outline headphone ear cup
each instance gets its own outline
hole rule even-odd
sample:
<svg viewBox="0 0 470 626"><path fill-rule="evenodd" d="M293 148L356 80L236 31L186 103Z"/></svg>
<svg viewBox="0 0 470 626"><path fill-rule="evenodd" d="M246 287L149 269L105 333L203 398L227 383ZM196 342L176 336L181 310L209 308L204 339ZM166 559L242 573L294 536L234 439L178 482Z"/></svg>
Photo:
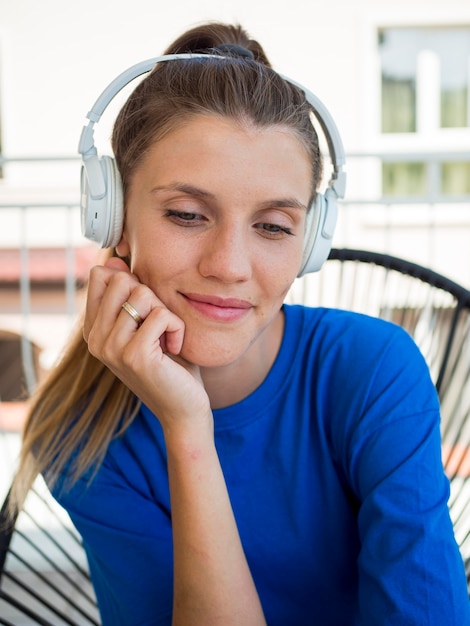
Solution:
<svg viewBox="0 0 470 626"><path fill-rule="evenodd" d="M106 240L103 240L102 247L104 248L117 246L122 236L124 220L123 195L122 182L120 174L114 159L108 156L102 156L103 164L107 170L106 176L109 183L106 196L107 200L107 205L106 210L108 218L108 234Z"/></svg>
<svg viewBox="0 0 470 626"><path fill-rule="evenodd" d="M306 274L319 271L329 255L331 249L333 236L337 220L338 211L336 194L332 188L328 188L324 195L317 194L315 202L310 208L307 214L306 221L306 226L304 238L304 246L302 262L298 277L300 277Z"/></svg>
<svg viewBox="0 0 470 626"><path fill-rule="evenodd" d="M94 156L84 161L82 165L81 178L81 220L82 232L85 237L99 244L102 248L113 247L117 245L121 239L124 219L122 185L121 178L114 159L108 156L98 157Z"/></svg>

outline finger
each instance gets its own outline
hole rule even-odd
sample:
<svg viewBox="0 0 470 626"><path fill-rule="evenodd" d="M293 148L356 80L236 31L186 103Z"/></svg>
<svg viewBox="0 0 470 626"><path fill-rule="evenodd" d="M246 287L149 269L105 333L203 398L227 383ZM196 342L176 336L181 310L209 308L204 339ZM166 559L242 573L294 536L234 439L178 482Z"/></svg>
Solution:
<svg viewBox="0 0 470 626"><path fill-rule="evenodd" d="M125 301L122 305L122 309L136 322L138 328L142 324L144 320L143 319L139 313L135 308L129 301Z"/></svg>
<svg viewBox="0 0 470 626"><path fill-rule="evenodd" d="M130 333L134 333L138 328L140 324L147 316L153 307L161 304L152 291L145 285L139 283L135 275L117 271L111 278L107 287L101 298L94 322L93 333L95 328L105 337L109 335L117 324L117 331L124 331L127 341L130 337ZM136 310L136 317L140 318L138 323L129 312L123 309L123 303L128 303L130 311Z"/></svg>
<svg viewBox="0 0 470 626"><path fill-rule="evenodd" d="M84 329L84 334L92 354L108 363L115 360L117 356L133 338L145 321L145 327L149 331L139 335L153 345L158 345L162 352L176 355L181 351L184 335L184 322L165 307L152 290L138 281L137 277L130 273L126 265L124 271L115 268L123 267L117 258L118 264L111 267L98 266L92 270Z"/></svg>
<svg viewBox="0 0 470 626"><path fill-rule="evenodd" d="M155 341L158 336L161 348L164 353L169 353L174 355L178 355L182 349L185 327L183 320L163 306L155 306L147 315L139 331L140 337L142 341L151 340Z"/></svg>
<svg viewBox="0 0 470 626"><path fill-rule="evenodd" d="M117 270L128 272L130 273L130 269L128 265L121 258L117 257L109 257L104 264L106 267Z"/></svg>
<svg viewBox="0 0 470 626"><path fill-rule="evenodd" d="M165 322L170 313L150 288L143 284L139 283L134 275L121 272L117 272L112 276L100 302L93 325L88 336L88 341L90 352L99 358L103 357L107 363L118 355L133 338L143 322L153 310L160 310L162 316L158 318L159 322L153 329L153 339L158 341L165 332L168 326L172 333L178 318L173 316L173 321Z"/></svg>
<svg viewBox="0 0 470 626"><path fill-rule="evenodd" d="M156 298L142 297L142 289L136 288L122 307L122 311L109 336L109 342L114 344L115 349L122 348L133 339L138 330L139 342L144 350L147 346L157 346L164 353L179 354L182 347L185 327L183 321L169 310ZM135 320L134 313L141 319Z"/></svg>
<svg viewBox="0 0 470 626"><path fill-rule="evenodd" d="M184 322L165 307L159 304L150 311L141 326L137 327L135 320L124 309L122 312L124 316L120 316L97 355L106 365L116 372L120 372L121 379L125 380L132 371L144 379L153 365L158 363L158 369L165 360L165 354L172 350L179 354L182 346L184 334ZM134 303L136 295L135 290L131 296ZM95 349L95 342L93 337L92 351ZM139 307L145 306L141 299Z"/></svg>
<svg viewBox="0 0 470 626"><path fill-rule="evenodd" d="M95 323L103 304L102 303L114 280L113 291L116 292L122 291L122 296L121 303L127 299L133 288L138 282L136 277L132 275L128 269L124 270L119 270L103 266L95 266L90 273L85 314L84 331L85 340L87 340L90 332ZM113 317L114 310L114 320L120 311L119 307L111 306L110 310L108 309L109 317ZM108 307L110 306L108 301Z"/></svg>

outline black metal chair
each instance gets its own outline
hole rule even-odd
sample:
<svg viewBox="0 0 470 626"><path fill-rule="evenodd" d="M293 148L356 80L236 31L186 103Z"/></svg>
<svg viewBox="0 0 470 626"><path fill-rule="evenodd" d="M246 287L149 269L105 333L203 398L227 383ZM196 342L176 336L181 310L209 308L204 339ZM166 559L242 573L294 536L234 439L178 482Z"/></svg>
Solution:
<svg viewBox="0 0 470 626"><path fill-rule="evenodd" d="M0 624L18 626L37 624L45 626L79 625L87 626L100 624L99 614L80 537L73 527L65 511L52 499L42 479L38 479L12 529L5 526L6 499L0 514Z"/></svg>
<svg viewBox="0 0 470 626"><path fill-rule="evenodd" d="M364 251L333 249L321 272L297 281L290 294L291 300L315 306L329 306L357 311L390 320L403 326L414 338L427 361L441 401L442 417L443 459L451 484L450 508L456 535L467 569L467 580L470 584L470 291L429 269L389 255ZM99 624L99 615L80 538L72 526L67 515L52 499L42 481L38 480L13 528L9 530L4 527L5 503L0 514L0 624L11 625L41 624L50 626Z"/></svg>

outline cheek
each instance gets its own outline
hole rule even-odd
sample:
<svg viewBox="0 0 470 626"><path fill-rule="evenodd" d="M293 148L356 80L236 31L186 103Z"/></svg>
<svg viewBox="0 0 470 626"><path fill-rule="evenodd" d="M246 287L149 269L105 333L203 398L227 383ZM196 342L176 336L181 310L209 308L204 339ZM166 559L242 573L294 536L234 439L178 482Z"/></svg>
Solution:
<svg viewBox="0 0 470 626"><path fill-rule="evenodd" d="M178 249L169 238L155 231L155 225L148 225L147 229L143 226L138 233L136 233L131 243L130 247L131 269L143 283L149 284L156 280L159 281L164 277L175 273L179 270L177 266L181 255Z"/></svg>
<svg viewBox="0 0 470 626"><path fill-rule="evenodd" d="M297 275L300 264L299 260L299 265L293 264L287 268L285 264L272 266L268 270L264 269L260 278L260 283L263 287L266 298L272 299L274 307L275 309L284 300L294 281Z"/></svg>
<svg viewBox="0 0 470 626"><path fill-rule="evenodd" d="M288 290L296 278L301 266L303 255L303 247L296 246L295 250L291 250L289 254L280 254L271 259L271 262L264 265L263 272L266 284L271 284L274 289L275 285L280 291L284 290Z"/></svg>
<svg viewBox="0 0 470 626"><path fill-rule="evenodd" d="M158 285L165 285L167 275L172 272L171 267L169 267L168 259L165 260L161 255L153 253L145 255L137 254L134 256L131 255L131 270L137 277L139 281L157 293Z"/></svg>

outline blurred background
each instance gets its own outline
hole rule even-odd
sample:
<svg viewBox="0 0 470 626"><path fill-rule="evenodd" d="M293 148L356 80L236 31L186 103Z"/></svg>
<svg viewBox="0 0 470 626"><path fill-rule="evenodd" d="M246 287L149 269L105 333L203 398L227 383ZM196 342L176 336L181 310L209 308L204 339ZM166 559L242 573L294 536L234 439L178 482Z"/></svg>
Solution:
<svg viewBox="0 0 470 626"><path fill-rule="evenodd" d="M466 0L330 0L267 0L151 2L147 0L83 0L65 3L61 0L0 0L0 430L16 434L21 425L27 398L39 375L54 362L82 307L83 289L89 268L97 260L97 247L81 238L78 212L80 163L77 156L78 141L86 115L101 92L121 71L140 61L157 56L185 29L210 19L241 23L264 47L276 69L307 86L326 104L339 128L347 156L348 184L334 245L387 252L427 266L470 288L470 3ZM111 124L128 91L124 90L105 113L94 133L100 154L108 153Z"/></svg>

